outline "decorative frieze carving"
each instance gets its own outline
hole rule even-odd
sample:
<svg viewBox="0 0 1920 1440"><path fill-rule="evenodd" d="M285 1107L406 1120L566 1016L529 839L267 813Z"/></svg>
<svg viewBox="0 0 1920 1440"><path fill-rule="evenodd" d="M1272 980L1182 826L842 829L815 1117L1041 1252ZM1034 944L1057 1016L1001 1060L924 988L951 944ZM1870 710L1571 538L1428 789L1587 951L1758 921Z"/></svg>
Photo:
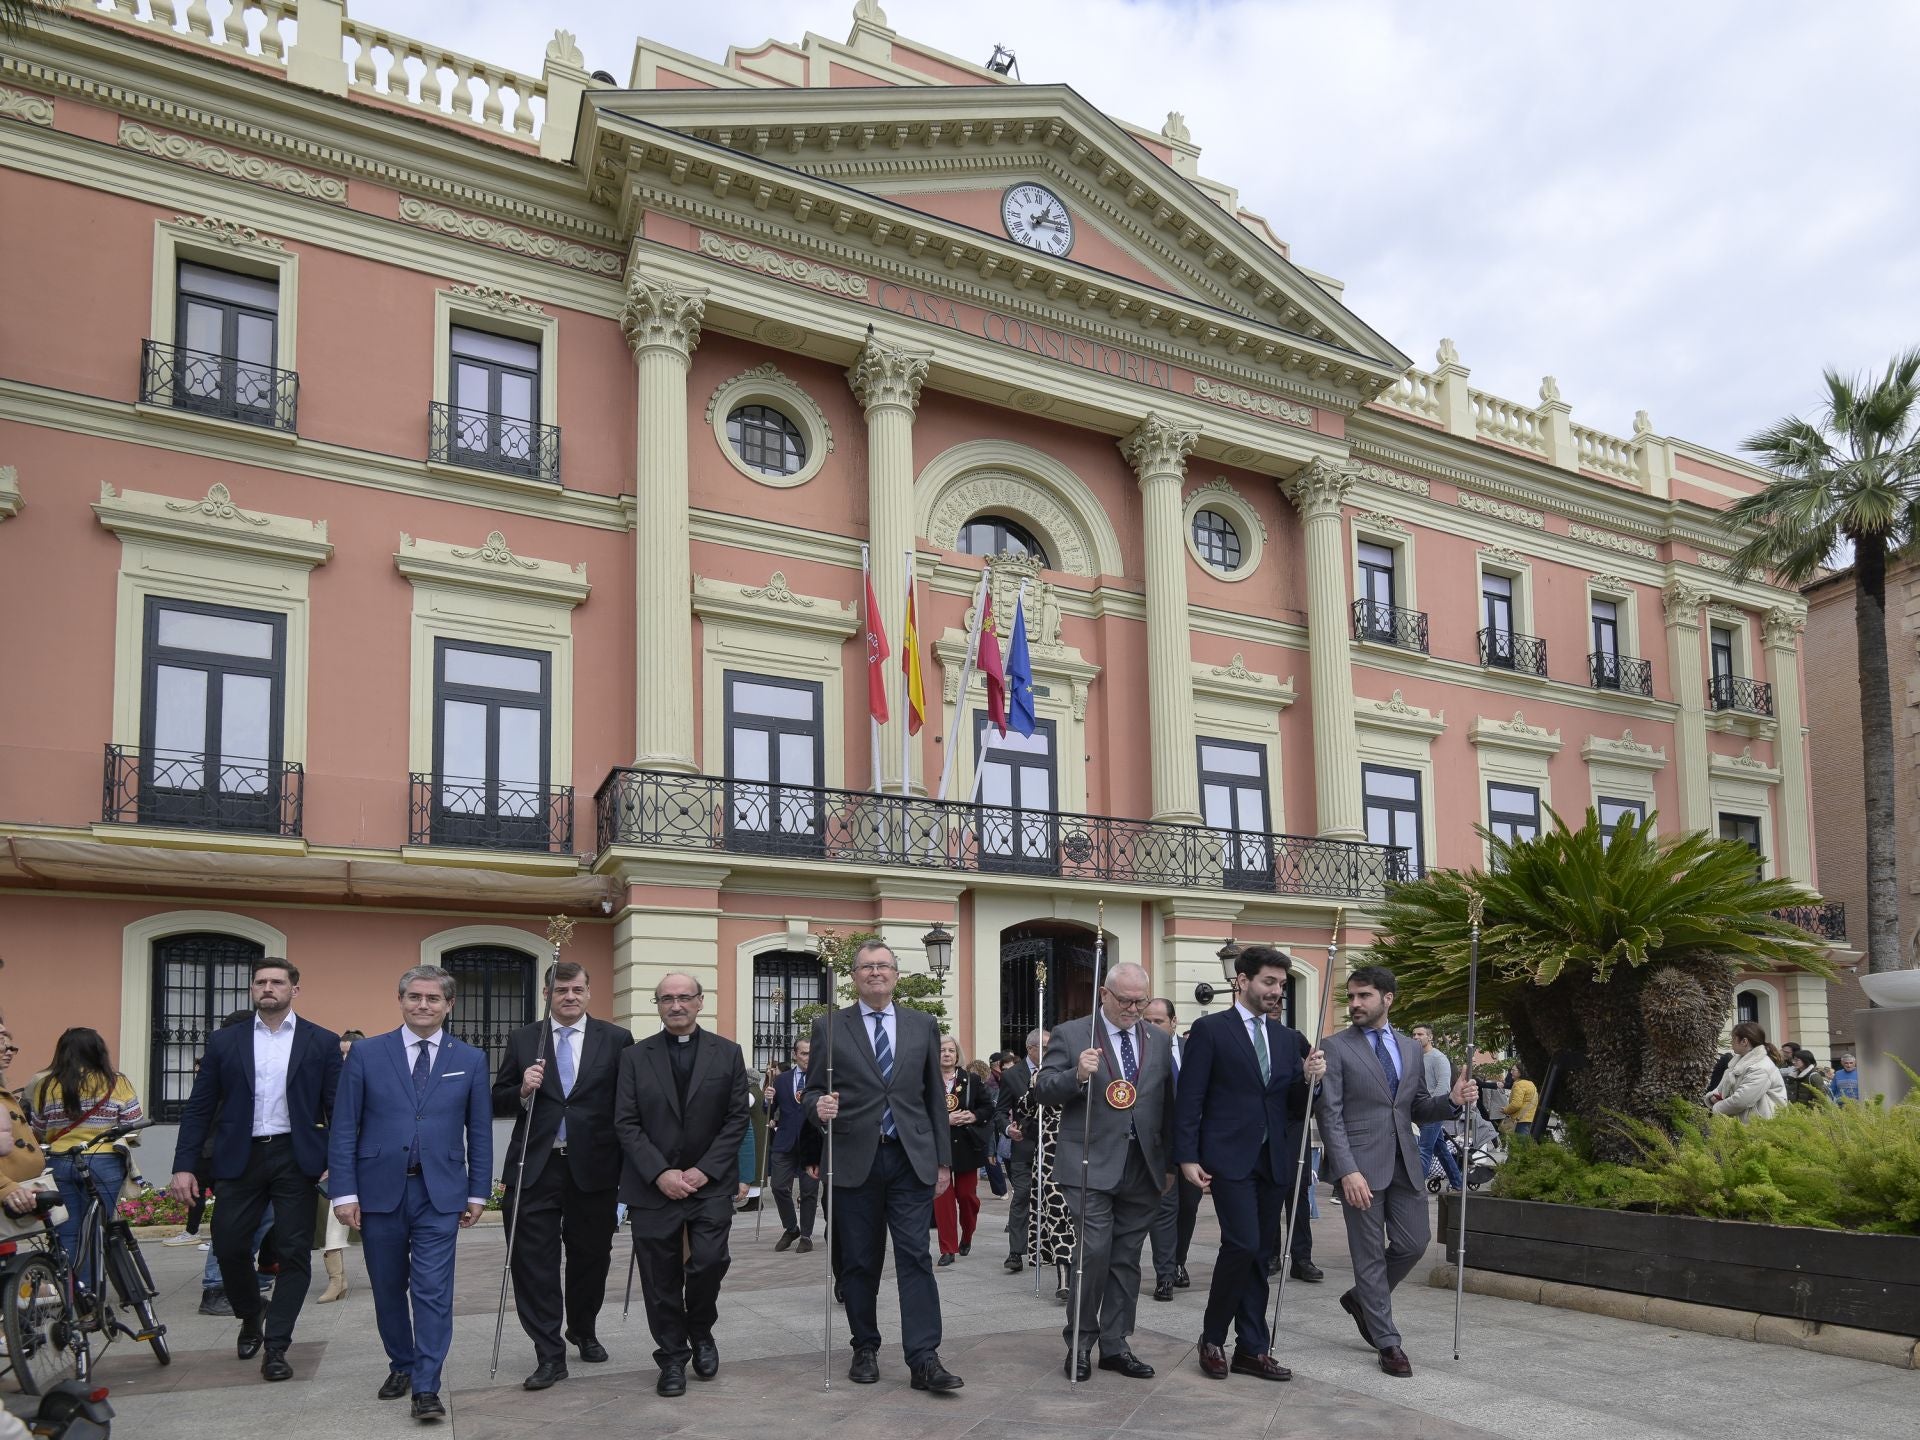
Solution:
<svg viewBox="0 0 1920 1440"><path fill-rule="evenodd" d="M867 277L842 271L800 258L788 256L745 241L701 231L698 242L698 251L712 258L774 277L851 298L866 299L870 293Z"/></svg>
<svg viewBox="0 0 1920 1440"><path fill-rule="evenodd" d="M1016 603L1023 595L1030 653L1043 656L1063 655L1061 609L1052 587L1042 576L1042 563L1037 557L1007 553L988 557L987 566L996 632L1004 642L1010 639ZM969 634L975 622L975 609L969 605L962 622Z"/></svg>
<svg viewBox="0 0 1920 1440"><path fill-rule="evenodd" d="M1176 425L1157 414L1149 414L1132 432L1118 443L1122 453L1142 481L1157 475L1184 476L1187 458L1197 443L1199 430Z"/></svg>
<svg viewBox="0 0 1920 1440"><path fill-rule="evenodd" d="M1569 538L1619 553L1650 559L1658 559L1658 547L1647 541L1603 531L1583 524L1574 523L1569 526Z"/></svg>
<svg viewBox="0 0 1920 1440"><path fill-rule="evenodd" d="M54 102L49 99L0 86L0 118L7 118L38 126L51 126L54 118Z"/></svg>
<svg viewBox="0 0 1920 1440"><path fill-rule="evenodd" d="M1378 465L1362 463L1358 465L1354 473L1359 478L1390 488L1422 497L1431 497L1431 483L1424 478L1389 469Z"/></svg>
<svg viewBox="0 0 1920 1440"><path fill-rule="evenodd" d="M233 503L229 489L224 483L213 483L206 496L200 501L165 501L165 509L175 513L195 512L213 519L234 521L264 528L270 523L266 518L246 512Z"/></svg>
<svg viewBox="0 0 1920 1440"><path fill-rule="evenodd" d="M1197 376L1194 381L1194 394L1199 398L1244 410L1262 417L1310 429L1314 420L1314 412L1311 407L1264 394L1253 392L1241 387Z"/></svg>
<svg viewBox="0 0 1920 1440"><path fill-rule="evenodd" d="M930 365L931 352L890 345L870 334L855 363L847 372L847 379L854 394L866 411L890 405L911 411L915 409Z"/></svg>
<svg viewBox="0 0 1920 1440"><path fill-rule="evenodd" d="M402 533L394 559L396 567L411 583L457 587L521 599L577 606L590 594L586 564L527 558L514 554L501 531L494 530L479 547L459 547Z"/></svg>
<svg viewBox="0 0 1920 1440"><path fill-rule="evenodd" d="M1200 486L1188 496L1188 504L1206 505L1210 501L1218 500L1234 507L1235 517L1254 528L1263 540L1267 535L1267 527L1259 512L1247 501L1225 476L1217 476Z"/></svg>
<svg viewBox="0 0 1920 1440"><path fill-rule="evenodd" d="M1223 667L1219 666L1209 667L1212 676L1251 682L1261 678L1248 667L1243 652L1235 652L1229 664Z"/></svg>
<svg viewBox="0 0 1920 1440"><path fill-rule="evenodd" d="M1476 746L1490 746L1549 754L1557 753L1562 747L1561 732L1529 724L1521 711L1516 711L1510 720L1493 721L1484 716L1476 718L1469 731L1468 740Z"/></svg>
<svg viewBox="0 0 1920 1440"><path fill-rule="evenodd" d="M1631 729L1625 729L1617 740L1590 734L1581 747L1582 758L1589 764L1603 764L1621 766L1656 772L1668 762L1665 749L1636 741Z"/></svg>
<svg viewBox="0 0 1920 1440"><path fill-rule="evenodd" d="M326 562L332 552L326 522L297 517L249 513L237 507L225 485L215 482L201 500L180 500L157 494L135 491L117 492L110 482L102 482L99 499L92 507L102 526L126 541L158 541L173 547L195 547L282 564L291 564L307 568Z"/></svg>
<svg viewBox="0 0 1920 1440"><path fill-rule="evenodd" d="M681 286L678 282L654 280L636 271L628 277L626 299L621 316L623 332L636 353L647 348L664 347L689 356L700 340L707 292Z"/></svg>
<svg viewBox="0 0 1920 1440"><path fill-rule="evenodd" d="M531 231L483 216L469 214L404 194L398 203L401 221L525 256L598 275L617 276L623 267L621 257L612 252L594 249L557 236Z"/></svg>
<svg viewBox="0 0 1920 1440"><path fill-rule="evenodd" d="M1626 578L1612 572L1600 572L1589 577L1589 585L1596 589L1620 592L1630 592L1633 584Z"/></svg>
<svg viewBox="0 0 1920 1440"><path fill-rule="evenodd" d="M1703 568L1716 573L1727 573L1731 568L1729 556L1704 551L1697 554L1697 563Z"/></svg>
<svg viewBox="0 0 1920 1440"><path fill-rule="evenodd" d="M475 559L487 564L516 567L535 572L539 567L537 562L521 559L513 553L501 530L490 531L482 546L471 549L454 548L451 552L458 559Z"/></svg>
<svg viewBox="0 0 1920 1440"><path fill-rule="evenodd" d="M1508 547L1495 545L1482 548L1479 552L1481 559L1497 564L1513 566L1521 566L1527 563L1526 558L1516 551Z"/></svg>
<svg viewBox="0 0 1920 1440"><path fill-rule="evenodd" d="M1711 598L1709 592L1680 580L1673 580L1664 588L1662 595L1666 624L1698 630L1701 623L1700 612Z"/></svg>
<svg viewBox="0 0 1920 1440"><path fill-rule="evenodd" d="M1356 515L1354 519L1356 526L1364 525L1373 529L1403 534L1410 533L1408 527L1398 519L1382 511L1374 510Z"/></svg>
<svg viewBox="0 0 1920 1440"><path fill-rule="evenodd" d="M194 137L158 131L137 122L122 119L119 126L118 143L124 148L226 177L331 204L345 205L348 196L345 179L299 168L271 158L224 148Z"/></svg>
<svg viewBox="0 0 1920 1440"><path fill-rule="evenodd" d="M1324 514L1338 514L1357 478L1357 467L1350 461L1336 461L1320 458L1311 462L1282 483L1282 490L1304 520Z"/></svg>
<svg viewBox="0 0 1920 1440"><path fill-rule="evenodd" d="M972 475L946 489L928 522L927 536L938 549L955 550L961 526L982 510L1005 510L1034 525L1056 561L1059 569L1067 574L1088 575L1095 573L1079 524L1069 511L1036 484L1022 476L1005 471L989 470Z"/></svg>
<svg viewBox="0 0 1920 1440"><path fill-rule="evenodd" d="M1544 530L1544 515L1539 512L1464 491L1457 494L1457 504L1468 511L1537 530Z"/></svg>
<svg viewBox="0 0 1920 1440"><path fill-rule="evenodd" d="M796 594L792 589L783 571L774 570L765 586L741 589L741 595L750 599L762 599L769 603L791 605L804 609L814 609L817 603L813 598Z"/></svg>
<svg viewBox="0 0 1920 1440"><path fill-rule="evenodd" d="M454 284L447 293L466 303L500 314L519 313L544 317L547 313L542 306L510 291L484 284Z"/></svg>
<svg viewBox="0 0 1920 1440"><path fill-rule="evenodd" d="M261 248L283 252L285 247L281 240L239 223L210 216L196 216L179 215L171 222L177 227L193 231L198 238L210 240L234 248Z"/></svg>

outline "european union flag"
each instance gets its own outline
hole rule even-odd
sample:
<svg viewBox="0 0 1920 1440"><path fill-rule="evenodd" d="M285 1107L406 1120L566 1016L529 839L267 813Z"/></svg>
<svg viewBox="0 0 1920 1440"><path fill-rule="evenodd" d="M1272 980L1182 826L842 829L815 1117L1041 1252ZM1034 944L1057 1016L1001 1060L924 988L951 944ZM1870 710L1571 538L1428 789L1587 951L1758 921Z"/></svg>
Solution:
<svg viewBox="0 0 1920 1440"><path fill-rule="evenodd" d="M1033 678L1024 618L1024 601L1017 600L1006 665L1006 679L1008 691L1008 728L1030 737L1035 729L1036 722L1032 684Z"/></svg>

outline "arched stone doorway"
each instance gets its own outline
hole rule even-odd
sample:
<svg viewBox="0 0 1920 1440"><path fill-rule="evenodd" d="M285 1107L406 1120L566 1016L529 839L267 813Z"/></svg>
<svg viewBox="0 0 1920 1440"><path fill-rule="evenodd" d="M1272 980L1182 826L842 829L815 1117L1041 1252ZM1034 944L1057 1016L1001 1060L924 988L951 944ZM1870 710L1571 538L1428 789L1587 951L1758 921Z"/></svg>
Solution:
<svg viewBox="0 0 1920 1440"><path fill-rule="evenodd" d="M1001 971L999 1049L1023 1053L1026 1035L1035 1027L1048 1028L1061 1019L1088 1014L1094 1003L1095 930L1067 921L1037 920L1001 930ZM1044 965L1048 978L1043 1007L1036 980ZM1109 935L1105 963L1113 963L1113 943Z"/></svg>

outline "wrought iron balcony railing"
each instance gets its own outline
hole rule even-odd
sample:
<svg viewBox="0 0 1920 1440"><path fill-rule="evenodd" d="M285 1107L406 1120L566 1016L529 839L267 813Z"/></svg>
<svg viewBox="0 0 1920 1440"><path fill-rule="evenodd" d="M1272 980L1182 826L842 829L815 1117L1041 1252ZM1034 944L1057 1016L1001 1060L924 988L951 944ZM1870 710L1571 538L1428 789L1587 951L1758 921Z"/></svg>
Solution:
<svg viewBox="0 0 1920 1440"><path fill-rule="evenodd" d="M1734 675L1716 675L1709 682L1709 696L1712 708L1717 711L1734 711L1768 717L1774 714L1772 688L1769 683L1747 677Z"/></svg>
<svg viewBox="0 0 1920 1440"><path fill-rule="evenodd" d="M297 762L248 759L173 750L152 750L109 744L105 748L102 813L104 822L175 826L194 829L261 833L297 839L303 831L304 768Z"/></svg>
<svg viewBox="0 0 1920 1440"><path fill-rule="evenodd" d="M570 785L545 789L502 781L411 773L409 843L568 854L572 853L574 828L574 792Z"/></svg>
<svg viewBox="0 0 1920 1440"><path fill-rule="evenodd" d="M1390 645L1428 654L1428 616L1424 613L1363 599L1353 602L1353 631L1355 639Z"/></svg>
<svg viewBox="0 0 1920 1440"><path fill-rule="evenodd" d="M435 461L558 483L560 476L560 426L543 425L487 411L463 408L440 402L430 404L430 458Z"/></svg>
<svg viewBox="0 0 1920 1440"><path fill-rule="evenodd" d="M298 374L240 359L145 339L142 349L141 402L292 433L296 429Z"/></svg>
<svg viewBox="0 0 1920 1440"><path fill-rule="evenodd" d="M1793 924L1819 938L1835 941L1844 941L1847 937L1845 903L1828 901L1818 905L1789 907L1771 912L1773 917Z"/></svg>
<svg viewBox="0 0 1920 1440"><path fill-rule="evenodd" d="M1545 639L1506 630L1483 628L1477 633L1481 666L1505 669L1544 678L1547 673L1547 652Z"/></svg>
<svg viewBox="0 0 1920 1440"><path fill-rule="evenodd" d="M1404 849L1353 842L1056 812L1033 811L922 798L621 768L612 772L597 794L598 845L602 850L615 845L656 846L683 850L774 855L849 864L898 866L937 871L1036 874L1076 880L1171 887L1236 889L1337 898L1381 898L1390 884L1409 877L1410 858Z"/></svg>
<svg viewBox="0 0 1920 1440"><path fill-rule="evenodd" d="M1650 698L1653 694L1651 661L1610 652L1589 652L1590 686L1595 689L1606 689Z"/></svg>

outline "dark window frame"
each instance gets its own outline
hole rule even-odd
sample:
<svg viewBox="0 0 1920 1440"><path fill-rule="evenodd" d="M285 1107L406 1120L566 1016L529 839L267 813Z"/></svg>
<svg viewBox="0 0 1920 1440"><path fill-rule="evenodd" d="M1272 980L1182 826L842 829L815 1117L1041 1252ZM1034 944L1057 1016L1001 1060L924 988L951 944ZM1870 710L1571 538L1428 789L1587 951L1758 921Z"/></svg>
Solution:
<svg viewBox="0 0 1920 1440"><path fill-rule="evenodd" d="M1375 540L1363 539L1356 542L1356 563L1361 598L1373 606L1399 607L1398 577L1401 554L1399 546ZM1369 548L1380 550L1389 557L1385 565L1372 561L1362 552ZM1380 583L1384 583L1385 595L1383 599L1377 592Z"/></svg>
<svg viewBox="0 0 1920 1440"><path fill-rule="evenodd" d="M507 427L523 427L529 438L529 452L538 454L537 438L544 423L541 382L548 358L543 340L525 334L489 330L464 316L456 316L449 322L447 340L447 394L445 398L451 418L447 438L447 459L453 464L474 464L481 468L497 468L502 460L523 461L504 442ZM455 348L457 334L462 331L528 345L535 351L532 369L503 360L465 354ZM506 415L502 407L502 379L510 374L529 381L530 415L525 418ZM465 366L480 370L486 374L487 402L483 411L461 404L460 370ZM458 418L465 415L484 415L485 447L463 443L469 432Z"/></svg>
<svg viewBox="0 0 1920 1440"><path fill-rule="evenodd" d="M723 759L725 787L725 828L729 848L815 854L824 849L824 682L728 669L723 672ZM739 684L754 684L804 692L812 698L812 720L808 722L737 711L734 691ZM767 780L750 780L736 777L735 738L741 728L767 733L769 772ZM778 737L785 734L805 735L812 739L812 780L803 785L784 782L779 778L780 752ZM758 827L738 823L737 800L753 794L737 787L754 786L766 796L766 826ZM791 812L782 797L783 789L809 792L803 803L810 822L803 828L783 823Z"/></svg>
<svg viewBox="0 0 1920 1440"><path fill-rule="evenodd" d="M1637 818L1637 823L1644 825L1648 809L1646 800L1599 796L1596 800L1596 811L1604 843L1609 843L1623 815L1616 815L1611 821L1607 817L1608 807L1618 807L1622 812L1631 811Z"/></svg>
<svg viewBox="0 0 1920 1440"><path fill-rule="evenodd" d="M182 1118L196 1070L193 1063L169 1065L169 1051L193 1046L203 1055L206 1043L230 1012L251 1008L251 964L266 957L262 943L218 931L189 931L156 938L149 947L150 993L148 1076L142 1091L147 1118L156 1123L175 1124ZM200 966L198 983L173 984L169 976L169 966ZM172 1008L172 998L197 992L198 1003L191 1011ZM210 951L223 946L228 954L190 954L190 950ZM223 978L220 967L232 967Z"/></svg>
<svg viewBox="0 0 1920 1440"><path fill-rule="evenodd" d="M216 354L221 361L220 393L211 396L188 388L189 377L197 373L192 365L175 364L172 401L176 408L244 418L255 423L273 424L277 418L281 286L278 274L271 279L243 270L236 270L183 253L176 258L174 280L174 347L177 355ZM213 272L273 287L276 301L272 307L190 291L182 281L188 267ZM198 305L221 315L221 338L216 352L195 351L189 344L189 308ZM242 359L238 352L238 329L242 316L266 320L269 325L269 356L264 362ZM263 404L243 403L242 368L265 369L267 401Z"/></svg>
<svg viewBox="0 0 1920 1440"><path fill-rule="evenodd" d="M752 960L751 1064L756 1075L763 1075L769 1064L788 1065L793 1046L809 1035L792 1021L796 1011L814 1005L832 1006L833 975L817 953L803 950L777 949L757 953ZM783 999L773 997L776 990L781 991ZM808 989L806 994L795 993L801 987Z"/></svg>
<svg viewBox="0 0 1920 1440"><path fill-rule="evenodd" d="M537 1002L540 961L533 953L508 945L482 944L459 947L443 953L438 963L455 978L454 1006L446 1021L446 1032L482 1050L487 1056L488 1074L496 1073L511 1033L538 1019Z"/></svg>
<svg viewBox="0 0 1920 1440"><path fill-rule="evenodd" d="M1207 823L1207 789L1210 783L1227 789L1232 822L1225 832L1230 836L1224 851L1224 877L1227 888L1270 888L1273 879L1274 855L1268 836L1276 831L1272 821L1271 787L1266 744L1200 735L1196 740L1196 766L1202 824L1218 833L1220 828ZM1209 770L1206 764L1206 750L1208 746L1256 754L1259 766L1257 779L1232 772ZM1241 790L1258 788L1265 823L1256 829L1241 825ZM1241 836L1259 836L1258 841L1246 840Z"/></svg>
<svg viewBox="0 0 1920 1440"><path fill-rule="evenodd" d="M1407 814L1413 817L1412 833L1414 844L1408 848L1409 879L1418 879L1424 875L1424 791L1421 772L1409 768L1369 763L1362 763L1363 824L1371 842L1372 826L1368 823L1369 813L1376 808L1391 814ZM1374 774L1412 779L1413 785L1413 799L1409 801L1394 797L1369 795L1367 787L1367 778Z"/></svg>
<svg viewBox="0 0 1920 1440"><path fill-rule="evenodd" d="M1488 780L1486 791L1488 828L1497 838L1512 843L1539 838L1542 824L1542 801L1539 787L1523 785L1501 780ZM1531 812L1495 808L1494 793L1496 789L1531 796ZM1516 833L1523 828L1532 832L1523 836ZM1508 833L1501 834L1503 825Z"/></svg>
<svg viewBox="0 0 1920 1440"><path fill-rule="evenodd" d="M955 548L960 553L984 557L999 554L1028 555L1038 559L1042 569L1054 568L1045 546L1033 532L1017 520L992 512L983 512L966 519L956 535ZM991 548L984 550L970 547L970 535L976 526L988 527Z"/></svg>
<svg viewBox="0 0 1920 1440"><path fill-rule="evenodd" d="M1735 677L1739 675L1738 662L1737 632L1730 626L1712 625L1709 629L1709 641L1710 679L1717 680L1723 677ZM1723 654L1725 658L1725 669L1721 668ZM1725 643L1721 644L1721 637L1725 637Z"/></svg>
<svg viewBox="0 0 1920 1440"><path fill-rule="evenodd" d="M725 422L727 441L739 463L756 472L778 478L794 476L805 469L811 457L806 431L785 411L763 400L750 400L732 407Z"/></svg>
<svg viewBox="0 0 1920 1440"><path fill-rule="evenodd" d="M1036 718L1035 731L1047 737L1045 761L1026 752L1002 749L996 730L992 743L986 739L992 722L983 708L974 712L975 764L976 774L984 764L1000 764L1012 771L1011 806L991 805L985 799L984 783L977 788L982 798L976 805L974 819L978 862L982 871L1054 875L1060 866L1060 830L1059 735L1056 721ZM1019 804L1022 791L1018 776L1021 770L1044 770L1050 804L1045 812ZM989 831L1002 832L994 838L1005 841L1005 849L989 849ZM1042 848L1030 849L1030 841L1039 840Z"/></svg>
<svg viewBox="0 0 1920 1440"><path fill-rule="evenodd" d="M1212 506L1202 506L1194 512L1190 524L1190 535L1196 552L1208 566L1226 573L1238 571L1245 564L1245 543L1238 526L1231 516ZM1215 525L1204 523L1208 518L1219 523Z"/></svg>
<svg viewBox="0 0 1920 1440"><path fill-rule="evenodd" d="M448 636L435 636L433 660L432 833L437 844L517 842L520 847L547 849L552 832L549 809L552 793L553 653L542 649L502 645ZM501 709L537 709L540 719L538 803L531 814L502 814L500 802L502 783L498 770ZM542 675L539 693L447 681L446 656L454 650L537 661ZM484 775L449 776L445 763L445 706L450 701L480 705L486 712ZM449 782L479 783L484 789L484 808L479 812L448 809L443 800Z"/></svg>
<svg viewBox="0 0 1920 1440"><path fill-rule="evenodd" d="M1620 602L1609 597L1595 596L1590 599L1590 624L1593 653L1610 657L1616 664L1622 653L1620 642ZM1599 607L1604 605L1614 613L1604 618L1598 612Z"/></svg>
<svg viewBox="0 0 1920 1440"><path fill-rule="evenodd" d="M1755 879L1764 878L1767 853L1765 848L1766 827L1762 816L1723 811L1716 811L1716 833L1721 840L1734 840L1746 845L1755 857Z"/></svg>

